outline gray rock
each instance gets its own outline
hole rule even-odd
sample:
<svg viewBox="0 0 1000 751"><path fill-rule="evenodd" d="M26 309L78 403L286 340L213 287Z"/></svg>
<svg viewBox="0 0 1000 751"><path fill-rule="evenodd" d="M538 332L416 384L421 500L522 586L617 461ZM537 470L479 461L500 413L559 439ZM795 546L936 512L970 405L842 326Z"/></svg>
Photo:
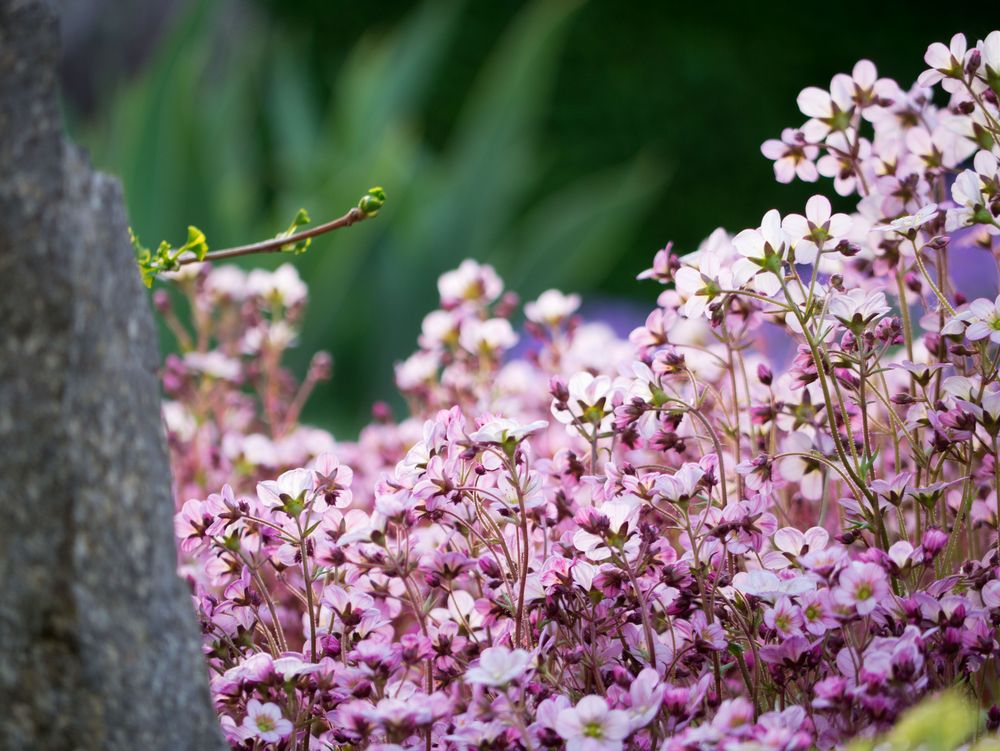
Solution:
<svg viewBox="0 0 1000 751"><path fill-rule="evenodd" d="M80 153L64 142L57 99L58 27L51 8L40 0L0 0L0 395L0 749L218 749L224 746L211 705L192 605L185 585L177 578L168 464L160 420L155 331L148 302L135 267L118 182L92 171Z"/></svg>

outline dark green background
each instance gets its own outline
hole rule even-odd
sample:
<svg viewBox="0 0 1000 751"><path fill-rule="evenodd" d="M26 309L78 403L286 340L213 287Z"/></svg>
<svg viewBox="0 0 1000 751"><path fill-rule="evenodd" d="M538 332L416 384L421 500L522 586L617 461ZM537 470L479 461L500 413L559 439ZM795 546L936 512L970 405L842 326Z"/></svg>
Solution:
<svg viewBox="0 0 1000 751"><path fill-rule="evenodd" d="M658 290L632 281L666 240L687 251L719 224L733 230L754 225L769 207L796 211L817 188L832 196L830 184L780 186L759 150L760 142L802 122L794 98L805 85L825 85L864 56L906 87L920 74L925 46L959 31L978 39L1000 23L962 5L847 3L834 4L551 2L342 3L319 0L259 0L255 2L177 2L143 39L129 39L130 20L116 19L127 45L98 23L83 75L69 59L67 117L99 166L123 176L133 225L144 241L182 240L187 223L203 228L214 248L271 236L304 205L317 221L343 213L370 185L383 184L390 202L377 220L318 241L297 263L311 288L312 302L294 364L300 373L312 350L325 347L335 355L335 378L319 390L306 416L348 435L365 420L371 400L393 397L391 364L413 351L421 317L435 305L435 278L467 255L492 262L525 299L552 285L583 292L590 298L634 299L647 308Z"/></svg>

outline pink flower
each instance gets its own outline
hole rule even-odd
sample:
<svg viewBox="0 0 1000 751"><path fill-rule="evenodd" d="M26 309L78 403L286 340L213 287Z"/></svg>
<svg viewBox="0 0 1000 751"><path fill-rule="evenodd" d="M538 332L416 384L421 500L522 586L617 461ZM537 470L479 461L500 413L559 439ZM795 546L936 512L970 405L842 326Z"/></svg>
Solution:
<svg viewBox="0 0 1000 751"><path fill-rule="evenodd" d="M834 598L839 604L855 608L858 614L863 616L870 613L890 595L890 589L885 571L877 564L854 561L840 574L839 585L834 591Z"/></svg>
<svg viewBox="0 0 1000 751"><path fill-rule="evenodd" d="M324 453L318 457L314 466L315 478L315 487L317 494L322 495L326 503L330 506L343 508L351 505L353 498L350 488L354 475L353 470L348 466L339 462L336 456L330 453Z"/></svg>
<svg viewBox="0 0 1000 751"><path fill-rule="evenodd" d="M640 672L633 681L629 688L630 706L629 711L631 726L634 730L644 727L650 723L659 711L665 693L666 687L661 681L657 671L651 668L646 668Z"/></svg>
<svg viewBox="0 0 1000 751"><path fill-rule="evenodd" d="M556 732L566 743L566 751L618 751L623 748L623 741L631 732L631 725L628 714L621 710L611 710L603 697L591 695L581 699L574 708L566 708L559 712L555 725Z"/></svg>
<svg viewBox="0 0 1000 751"><path fill-rule="evenodd" d="M819 176L814 162L819 152L818 147L807 143L801 132L790 128L784 128L779 139L769 139L762 144L761 151L766 158L774 160L774 171L776 180L781 183L790 183L795 176L806 182L815 182Z"/></svg>
<svg viewBox="0 0 1000 751"><path fill-rule="evenodd" d="M697 463L687 462L672 475L666 474L660 475L656 480L654 486L656 493L669 503L685 503L689 501L697 494L701 481L705 474L705 470Z"/></svg>
<svg viewBox="0 0 1000 751"><path fill-rule="evenodd" d="M247 713L242 726L243 732L248 739L254 738L269 743L274 743L289 735L293 729L292 723L283 717L280 708L274 703L262 704L258 699L250 699L247 704Z"/></svg>
<svg viewBox="0 0 1000 751"><path fill-rule="evenodd" d="M818 637L837 627L839 623L833 610L829 590L824 589L805 593L799 598L800 608L805 630Z"/></svg>
<svg viewBox="0 0 1000 751"><path fill-rule="evenodd" d="M981 596L984 604L991 609L1000 609L1000 580L993 579L985 584L981 592Z"/></svg>
<svg viewBox="0 0 1000 751"><path fill-rule="evenodd" d="M854 130L831 133L826 142L829 151L817 161L817 168L820 174L834 179L834 188L838 195L847 196L855 192L858 182L857 176L858 164L864 165L871 156L872 144L865 138L858 136ZM853 144L856 139L858 141L857 156L853 156L855 150Z"/></svg>
<svg viewBox="0 0 1000 751"><path fill-rule="evenodd" d="M637 275L636 280L653 279L665 283L670 282L680 263L678 256L672 252L672 243L668 243L667 246L658 251L654 257L653 266Z"/></svg>
<svg viewBox="0 0 1000 751"><path fill-rule="evenodd" d="M217 515L225 511L225 506L220 502L212 501L220 496L214 495L207 500L189 499L183 506L180 512L175 515L174 522L175 535L181 542L180 546L183 551L190 553L205 543L214 535L222 534L226 522ZM227 484L223 492L232 496L232 492Z"/></svg>
<svg viewBox="0 0 1000 751"><path fill-rule="evenodd" d="M781 639L801 635L803 619L800 609L793 605L791 601L786 595L777 600L773 607L767 608L764 612L764 623L776 632Z"/></svg>

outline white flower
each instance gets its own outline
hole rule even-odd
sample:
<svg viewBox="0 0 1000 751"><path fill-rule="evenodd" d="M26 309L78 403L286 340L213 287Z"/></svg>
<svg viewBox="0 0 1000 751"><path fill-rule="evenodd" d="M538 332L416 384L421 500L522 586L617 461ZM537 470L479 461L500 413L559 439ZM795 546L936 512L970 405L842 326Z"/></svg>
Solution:
<svg viewBox="0 0 1000 751"><path fill-rule="evenodd" d="M243 300L246 294L247 286L247 274L237 266L230 264L224 264L211 268L205 282L206 291L211 295L237 301Z"/></svg>
<svg viewBox="0 0 1000 751"><path fill-rule="evenodd" d="M455 341L459 332L459 320L453 312L442 310L435 310L424 317L421 326L421 334L419 340L420 346L426 349L432 349Z"/></svg>
<svg viewBox="0 0 1000 751"><path fill-rule="evenodd" d="M834 295L829 299L828 308L828 316L856 333L860 330L885 316L891 309L886 300L885 294L880 291L867 292L861 289L853 289L846 293Z"/></svg>
<svg viewBox="0 0 1000 751"><path fill-rule="evenodd" d="M782 596L794 597L816 589L815 583L805 576L799 576L789 579L782 579L772 572L760 569L756 569L748 572L740 572L734 575L732 582L733 588L745 595L754 596L773 603Z"/></svg>
<svg viewBox="0 0 1000 751"><path fill-rule="evenodd" d="M984 183L997 180L997 158L987 150L981 150L976 155L974 161L975 170L965 170L956 177L951 189L952 197L958 207L948 211L947 216L946 227L949 231L975 224L985 224L992 235L999 231L995 225L995 218L989 208L989 201L983 194Z"/></svg>
<svg viewBox="0 0 1000 751"><path fill-rule="evenodd" d="M248 274L247 281L247 288L251 295L256 295L268 299L276 300L286 307L291 307L305 301L307 294L307 287L300 277L295 267L289 263L285 263L272 272L262 269L255 269Z"/></svg>
<svg viewBox="0 0 1000 751"><path fill-rule="evenodd" d="M832 131L843 130L849 123L849 115L853 109L854 80L846 74L836 74L831 81L830 92L816 87L808 87L800 92L797 98L797 103L801 112L810 118L801 129L807 141L814 143L822 140Z"/></svg>
<svg viewBox="0 0 1000 751"><path fill-rule="evenodd" d="M953 35L949 48L939 42L932 43L928 48L924 57L925 63L930 67L918 77L918 86L929 87L941 81L944 90L952 93L959 90L961 86L962 69L967 49L967 43L964 35L960 33Z"/></svg>
<svg viewBox="0 0 1000 751"><path fill-rule="evenodd" d="M615 500L605 502L598 510L607 518L609 531L617 536L620 532L627 539L625 551L627 555L633 554L638 545L638 540L631 535L635 528L639 510L639 504L635 496L624 496ZM603 537L579 528L573 535L573 545L593 561L603 561L610 557L611 553Z"/></svg>
<svg viewBox="0 0 1000 751"><path fill-rule="evenodd" d="M796 214L787 215L782 222L782 229L791 239L794 250L795 263L812 264L816 259L820 246L833 239L843 237L850 231L852 222L848 216L841 213L833 214L830 202L824 195L814 195L807 202L804 216Z"/></svg>
<svg viewBox="0 0 1000 751"><path fill-rule="evenodd" d="M829 534L824 528L815 526L809 529L804 533L793 527L785 527L778 530L774 533L773 542L776 548L783 552L796 557L805 553L825 549L829 540Z"/></svg>
<svg viewBox="0 0 1000 751"><path fill-rule="evenodd" d="M477 354L484 352L491 353L496 351L509 349L517 343L518 338L507 319L495 318L484 320L470 318L462 322L459 342L463 348L472 353Z"/></svg>
<svg viewBox="0 0 1000 751"><path fill-rule="evenodd" d="M1000 580L992 579L984 585L981 593L983 602L988 608L995 609L1000 608Z"/></svg>
<svg viewBox="0 0 1000 751"><path fill-rule="evenodd" d="M788 482L796 486L804 498L808 500L818 500L822 497L823 487L823 478L822 465L819 461L808 456L814 449L812 438L806 433L801 430L788 435L783 444L783 451L787 453L806 454L806 456L798 455L786 456L778 460L778 466L781 476Z"/></svg>
<svg viewBox="0 0 1000 751"><path fill-rule="evenodd" d="M558 409L555 400L552 404L551 411L557 420L567 425L571 433L577 432L572 423L577 422L594 427L599 432L604 432L610 429L613 419L612 398L614 391L612 380L606 375L595 376L584 370L572 376L567 384L569 396L566 409Z"/></svg>
<svg viewBox="0 0 1000 751"><path fill-rule="evenodd" d="M734 264L733 269L734 273L739 275L757 273L753 278L757 292L766 295L774 295L781 287L779 275L783 273L783 263L788 237L782 228L781 216L778 211L772 209L765 214L759 228L744 230L735 236L732 242L739 254L743 257Z"/></svg>
<svg viewBox="0 0 1000 751"><path fill-rule="evenodd" d="M478 664L466 670L465 679L467 683L482 685L492 687L502 687L519 677L527 670L532 661L532 655L527 651L520 649L509 650L505 647L491 647L484 650L480 655Z"/></svg>
<svg viewBox="0 0 1000 751"><path fill-rule="evenodd" d="M872 229L878 231L894 231L900 234L905 235L932 220L936 216L939 206L935 203L931 203L921 208L914 214L900 217L892 220L886 223L874 225Z"/></svg>
<svg viewBox="0 0 1000 751"><path fill-rule="evenodd" d="M905 540L899 540L890 546L887 552L889 559L900 569L904 569L911 561L914 551L913 545L909 542Z"/></svg>
<svg viewBox="0 0 1000 751"><path fill-rule="evenodd" d="M475 260L467 259L456 269L442 274L438 281L438 288L442 304L448 308L468 301L480 301L488 303L499 297L503 290L503 283L491 265L479 265Z"/></svg>
<svg viewBox="0 0 1000 751"><path fill-rule="evenodd" d="M271 508L283 506L287 499L297 499L313 490L314 486L315 473L310 469L298 468L284 472L278 477L277 481L264 481L257 484L257 493L262 503Z"/></svg>
<svg viewBox="0 0 1000 751"><path fill-rule="evenodd" d="M262 704L258 699L250 699L247 704L247 714L242 726L242 731L246 738L255 738L268 743L276 743L291 733L293 729L293 724L282 716L280 708L274 703Z"/></svg>
<svg viewBox="0 0 1000 751"><path fill-rule="evenodd" d="M590 695L581 699L574 708L567 708L560 711L555 722L555 730L566 742L566 751L619 751L623 746L624 739L630 734L632 729L628 714L621 710L611 710L603 697Z"/></svg>
<svg viewBox="0 0 1000 751"><path fill-rule="evenodd" d="M522 425L512 420L504 418L493 418L488 421L468 437L473 441L479 443L504 445L509 439L519 443L524 438L546 428L549 423L543 420L534 421L526 425Z"/></svg>
<svg viewBox="0 0 1000 751"><path fill-rule="evenodd" d="M725 290L737 290L758 272L758 268L751 263L738 270L733 267L733 257L735 253L731 239L724 229L718 227L699 247L697 251L684 257L680 268L674 273L675 291L684 302L682 313L689 318L697 318L706 312L710 303Z"/></svg>
<svg viewBox="0 0 1000 751"><path fill-rule="evenodd" d="M705 473L703 468L699 464L688 462L672 475L663 474L656 479L655 486L656 492L669 502L675 503L688 501L697 493L698 485Z"/></svg>
<svg viewBox="0 0 1000 751"><path fill-rule="evenodd" d="M184 355L184 362L190 369L214 378L232 381L238 381L241 373L240 362L233 358L228 357L217 351L208 352L189 352Z"/></svg>
<svg viewBox="0 0 1000 751"><path fill-rule="evenodd" d="M524 308L526 317L535 323L552 326L556 326L575 312L580 304L580 296L575 294L565 295L557 289L549 289L541 294L536 301L527 303Z"/></svg>
<svg viewBox="0 0 1000 751"><path fill-rule="evenodd" d="M992 343L1000 343L1000 295L992 302L984 298L975 299L970 305L966 315L966 320L969 324L966 335L972 342L988 338Z"/></svg>
<svg viewBox="0 0 1000 751"><path fill-rule="evenodd" d="M395 378L397 386L404 392L432 382L436 379L440 362L439 356L435 352L422 350L414 353L402 363L397 363L395 367Z"/></svg>

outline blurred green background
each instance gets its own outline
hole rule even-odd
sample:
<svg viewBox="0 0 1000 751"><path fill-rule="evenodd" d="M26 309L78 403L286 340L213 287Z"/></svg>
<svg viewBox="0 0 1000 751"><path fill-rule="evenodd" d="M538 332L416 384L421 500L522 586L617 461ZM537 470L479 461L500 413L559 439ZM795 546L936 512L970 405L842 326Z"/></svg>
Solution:
<svg viewBox="0 0 1000 751"><path fill-rule="evenodd" d="M864 56L907 86L919 74L926 45L960 31L981 39L992 27L974 8L906 3L843 2L818 6L750 3L624 3L611 0L458 1L351 3L326 0L66 0L64 16L66 115L72 132L100 168L122 176L132 225L146 244L183 240L187 224L200 226L216 248L272 237L304 206L317 223L344 213L370 185L383 185L390 200L378 219L318 240L296 263L311 289L310 308L292 364L300 374L313 350L328 349L335 357L334 378L315 393L306 418L349 436L366 420L372 400L393 398L392 364L413 351L422 316L436 304L436 277L467 256L492 263L524 300L553 285L615 304L639 321L659 290L633 280L668 239L685 252L720 224L732 230L755 224L768 207L797 211L814 186L777 184L759 143L803 121L794 99L805 85L825 85ZM258 256L246 264L270 265L290 259Z"/></svg>

